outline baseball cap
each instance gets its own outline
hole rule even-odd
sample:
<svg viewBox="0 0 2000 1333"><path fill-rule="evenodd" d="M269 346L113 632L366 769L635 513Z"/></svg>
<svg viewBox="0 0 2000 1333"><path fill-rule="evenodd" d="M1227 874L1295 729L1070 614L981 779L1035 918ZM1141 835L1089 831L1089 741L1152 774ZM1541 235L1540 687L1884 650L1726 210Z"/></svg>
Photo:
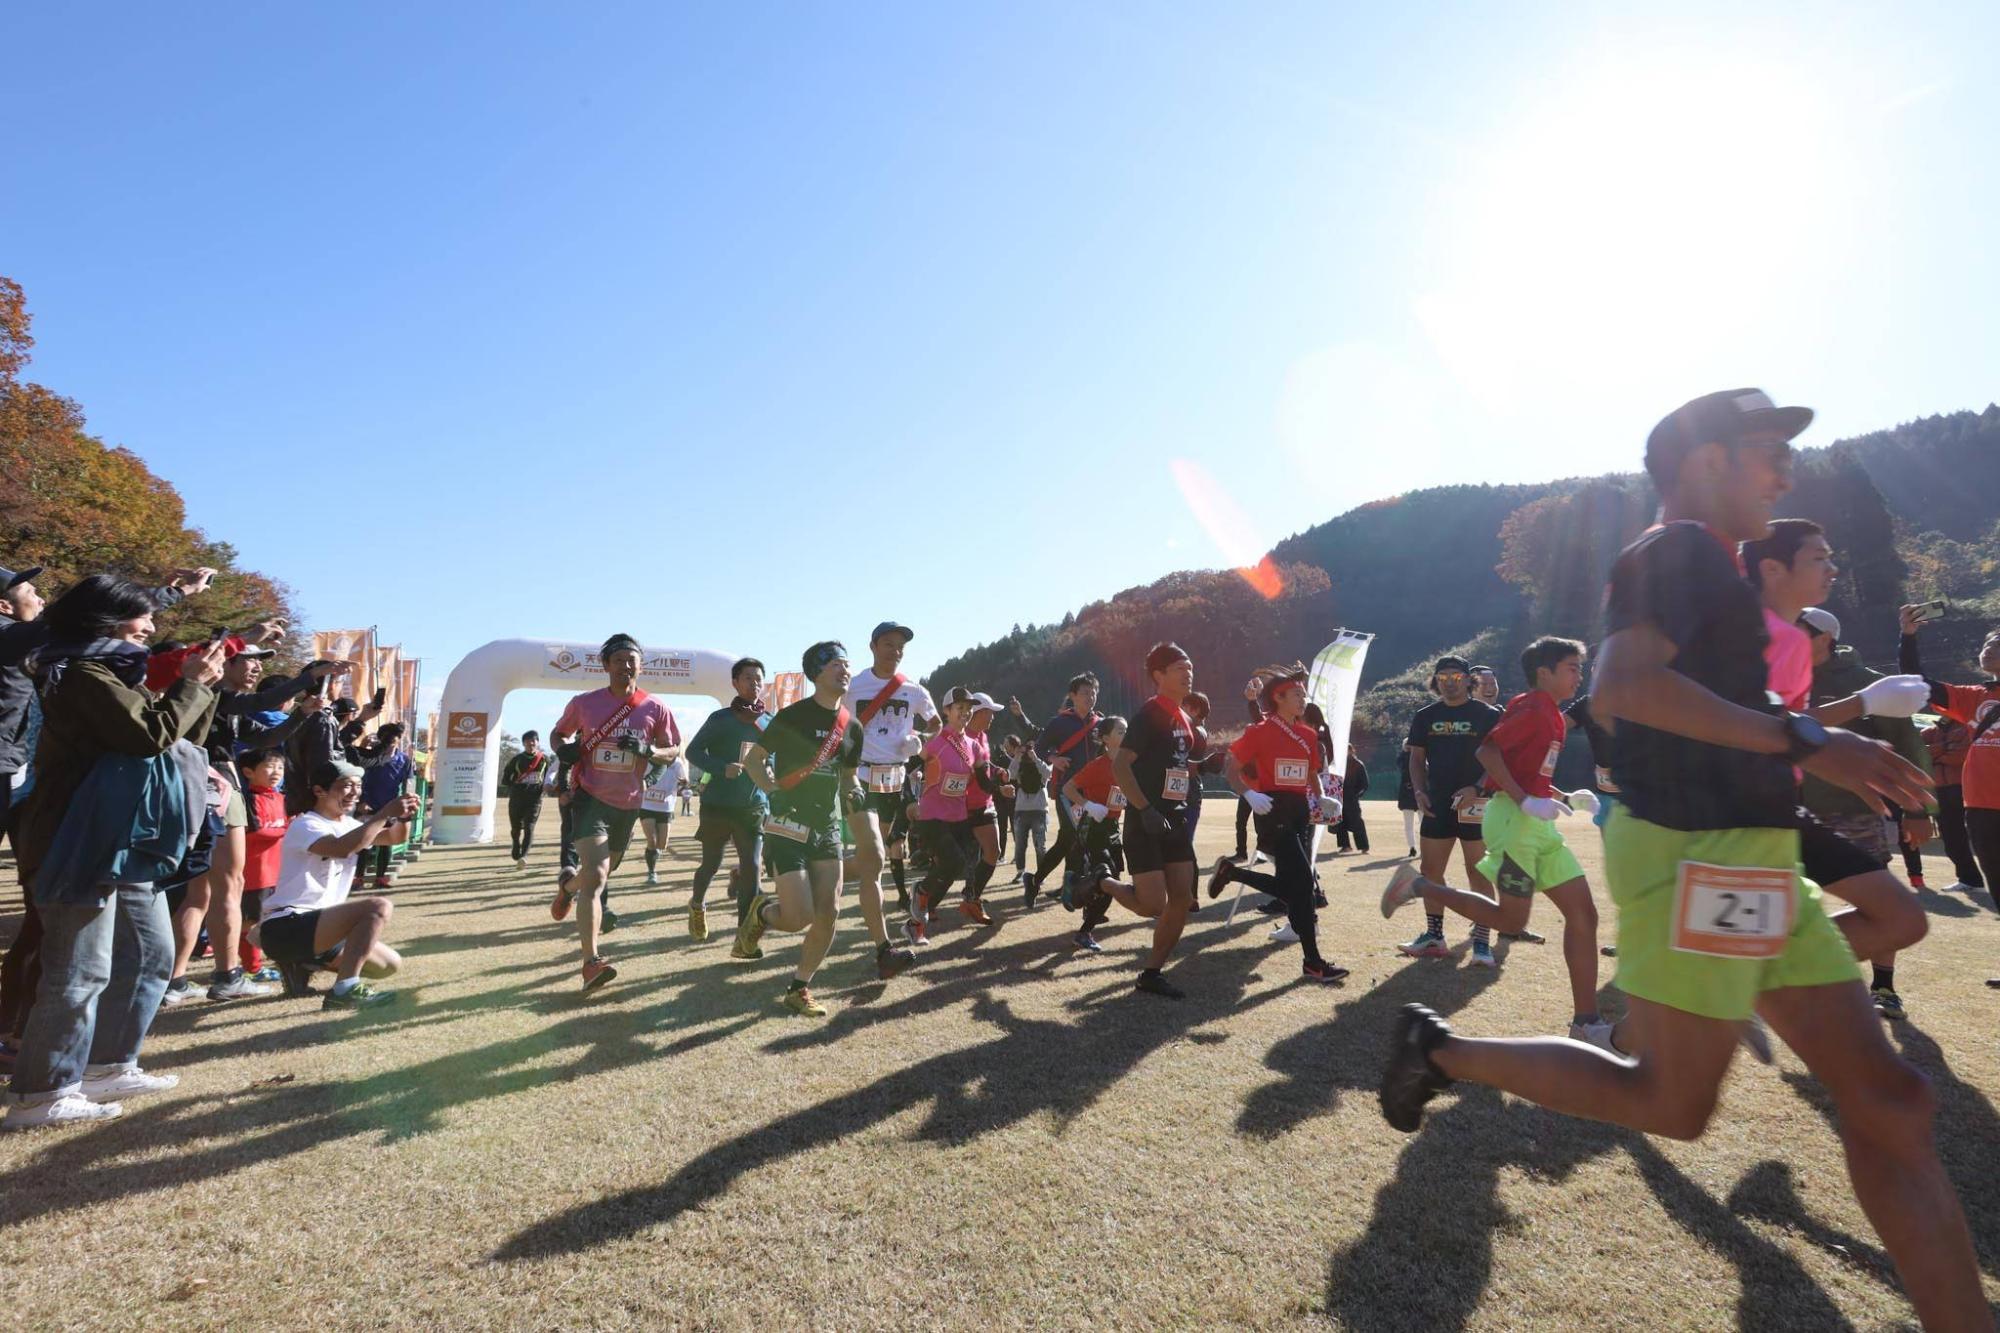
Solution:
<svg viewBox="0 0 2000 1333"><path fill-rule="evenodd" d="M1841 634L1841 626L1837 617L1828 610L1818 607L1805 608L1799 618L1799 623L1838 642Z"/></svg>
<svg viewBox="0 0 2000 1333"><path fill-rule="evenodd" d="M1179 662L1191 660L1185 650L1175 643L1169 641L1157 644L1148 653L1145 664L1148 673L1165 670Z"/></svg>
<svg viewBox="0 0 2000 1333"><path fill-rule="evenodd" d="M1752 436L1770 436L1787 442L1805 430L1815 417L1812 409L1801 407L1780 407L1761 389L1747 388L1714 392L1691 400L1663 418L1649 435L1644 459L1648 472L1675 471L1685 454L1710 441L1732 444Z"/></svg>
<svg viewBox="0 0 2000 1333"><path fill-rule="evenodd" d="M883 636L890 633L901 633L904 637L906 643L914 638L914 631L906 625L891 620L879 623L871 633L869 641L871 646Z"/></svg>
<svg viewBox="0 0 2000 1333"><path fill-rule="evenodd" d="M1004 711L1004 707L988 694L983 692L974 692L969 695L975 711L986 711L998 713Z"/></svg>
<svg viewBox="0 0 2000 1333"><path fill-rule="evenodd" d="M947 690L940 702L941 708L961 703L976 706L978 701L982 696L977 695L963 686L954 686Z"/></svg>
<svg viewBox="0 0 2000 1333"><path fill-rule="evenodd" d="M358 705L355 699L350 696L341 696L332 701L332 711L339 715L358 711Z"/></svg>
<svg viewBox="0 0 2000 1333"><path fill-rule="evenodd" d="M267 646L255 645L242 648L230 656L257 659L269 658L275 655L276 650Z"/></svg>
<svg viewBox="0 0 2000 1333"><path fill-rule="evenodd" d="M42 573L44 567L34 566L18 571L10 570L0 565L0 593L11 589L19 584L30 581Z"/></svg>

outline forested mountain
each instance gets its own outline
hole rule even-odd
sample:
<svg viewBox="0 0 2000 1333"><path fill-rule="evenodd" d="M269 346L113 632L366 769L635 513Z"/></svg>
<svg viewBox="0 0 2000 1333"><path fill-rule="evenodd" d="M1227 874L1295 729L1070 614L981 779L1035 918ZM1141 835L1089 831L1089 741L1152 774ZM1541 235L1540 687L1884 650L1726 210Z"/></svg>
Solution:
<svg viewBox="0 0 2000 1333"><path fill-rule="evenodd" d="M1016 693L1036 716L1052 711L1067 677L1088 668L1107 681L1105 707L1127 712L1145 695L1140 662L1149 644L1170 636L1189 648L1223 728L1240 718L1240 684L1261 664L1310 658L1342 625L1375 633L1354 735L1371 767L1389 760L1422 691L1426 663L1454 649L1500 668L1507 693L1521 688L1513 661L1521 644L1541 632L1598 640L1604 579L1615 553L1648 524L1658 502L1643 474L1614 474L1531 485L1442 486L1363 506L1277 544L1252 579L1237 571L1186 571L1083 607L1058 624L1022 627L950 659L928 677L932 687L963 683L1004 696ZM1933 417L1800 453L1793 490L1779 512L1825 523L1843 571L1830 606L1842 619L1846 638L1874 662L1894 661L1896 605L1939 595L1954 600L1952 619L1927 632L1928 666L1964 673L1989 615L2000 617L2000 407ZM1252 582L1283 585L1268 599Z"/></svg>

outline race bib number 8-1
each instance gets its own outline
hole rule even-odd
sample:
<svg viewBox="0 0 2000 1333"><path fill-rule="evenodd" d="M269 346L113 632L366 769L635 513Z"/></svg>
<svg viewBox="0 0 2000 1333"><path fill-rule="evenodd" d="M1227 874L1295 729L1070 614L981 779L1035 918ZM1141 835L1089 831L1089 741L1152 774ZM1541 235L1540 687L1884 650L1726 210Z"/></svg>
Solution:
<svg viewBox="0 0 2000 1333"><path fill-rule="evenodd" d="M633 753L614 744L601 744L594 750L591 762L593 768L600 772L619 772L630 771L634 766L636 757Z"/></svg>
<svg viewBox="0 0 2000 1333"><path fill-rule="evenodd" d="M1782 956L1796 916L1797 880L1793 869L1721 866L1685 860L1680 865L1674 908L1672 946L1678 951L1741 959L1770 959Z"/></svg>

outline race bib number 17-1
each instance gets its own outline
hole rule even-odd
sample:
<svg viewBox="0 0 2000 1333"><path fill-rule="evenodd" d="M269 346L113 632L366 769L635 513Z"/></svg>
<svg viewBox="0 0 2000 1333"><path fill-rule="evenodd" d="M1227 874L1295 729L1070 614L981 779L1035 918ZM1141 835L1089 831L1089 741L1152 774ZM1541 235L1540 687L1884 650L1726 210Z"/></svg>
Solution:
<svg viewBox="0 0 2000 1333"><path fill-rule="evenodd" d="M1674 950L1725 958L1770 959L1781 956L1794 924L1797 901L1797 873L1790 868L1730 867L1685 860L1680 863L1672 926Z"/></svg>

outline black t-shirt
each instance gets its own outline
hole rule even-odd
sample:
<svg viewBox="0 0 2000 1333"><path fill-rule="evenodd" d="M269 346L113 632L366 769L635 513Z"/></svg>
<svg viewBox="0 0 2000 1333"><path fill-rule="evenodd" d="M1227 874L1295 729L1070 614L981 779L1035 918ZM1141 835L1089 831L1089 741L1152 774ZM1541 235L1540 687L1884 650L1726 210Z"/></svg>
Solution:
<svg viewBox="0 0 2000 1333"><path fill-rule="evenodd" d="M772 796L772 812L818 829L837 828L840 817L840 769L852 770L860 761L863 733L850 711L844 736L825 761L789 790L781 786ZM838 715L808 697L777 711L759 743L772 757L774 774L781 782L798 770L812 764L828 740Z"/></svg>
<svg viewBox="0 0 2000 1333"><path fill-rule="evenodd" d="M1184 810L1188 802L1187 792L1193 783L1189 758L1193 737L1184 713L1175 705L1157 695L1142 705L1131 721L1121 746L1134 754L1132 769L1141 793L1149 805L1156 805L1170 817ZM1168 796L1165 790L1169 770L1178 770L1180 795Z"/></svg>
<svg viewBox="0 0 2000 1333"><path fill-rule="evenodd" d="M1408 746L1424 750L1427 772L1427 791L1432 811L1441 815L1449 810L1452 796L1462 788L1477 784L1485 772L1475 757L1481 743L1499 719L1502 711L1477 699L1471 698L1456 707L1439 700L1424 707L1414 715L1408 736Z"/></svg>
<svg viewBox="0 0 2000 1333"><path fill-rule="evenodd" d="M1768 638L1759 597L1743 578L1734 553L1699 524L1682 521L1650 530L1622 552L1613 568L1607 598L1607 632L1614 633L1650 622L1679 650L1669 667L1733 704L1774 715L1783 711L1770 694L1764 653ZM1796 789L1788 760L1709 744L1621 720L1617 720L1611 767L1622 799L1640 819L1678 830L1796 827Z"/></svg>

